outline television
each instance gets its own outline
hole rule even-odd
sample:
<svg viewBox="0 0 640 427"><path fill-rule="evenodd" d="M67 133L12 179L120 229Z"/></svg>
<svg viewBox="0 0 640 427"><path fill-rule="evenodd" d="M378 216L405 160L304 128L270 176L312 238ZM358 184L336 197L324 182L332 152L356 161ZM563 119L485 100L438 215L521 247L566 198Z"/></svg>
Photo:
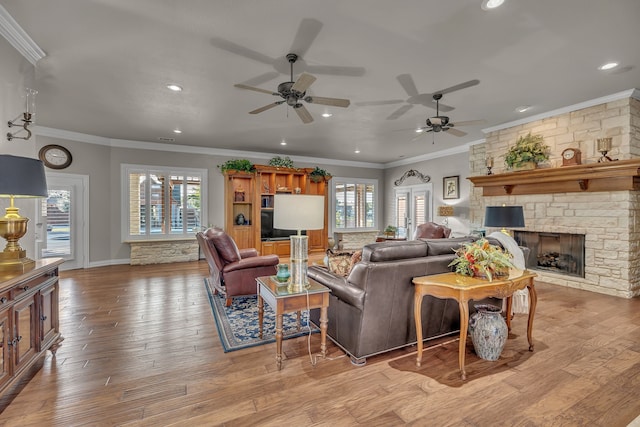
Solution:
<svg viewBox="0 0 640 427"><path fill-rule="evenodd" d="M293 230L279 229L273 227L273 218L274 210L261 210L261 240L265 241L284 240L288 240L289 236L297 234L297 230ZM306 231L304 229L301 233L306 235Z"/></svg>

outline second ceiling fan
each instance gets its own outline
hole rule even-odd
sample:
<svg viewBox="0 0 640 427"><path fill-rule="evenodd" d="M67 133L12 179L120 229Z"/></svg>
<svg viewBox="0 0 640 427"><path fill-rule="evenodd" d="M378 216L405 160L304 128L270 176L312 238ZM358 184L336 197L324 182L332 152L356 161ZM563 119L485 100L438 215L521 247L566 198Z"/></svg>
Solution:
<svg viewBox="0 0 640 427"><path fill-rule="evenodd" d="M301 101L311 103L345 108L350 105L350 101L346 99L311 96L306 94L307 89L314 83L316 79L313 75L306 73L302 73L295 82L293 79L293 65L299 57L295 53L290 53L285 56L290 64L290 81L284 82L278 85L277 92L267 90L242 84L235 84L234 87L255 91L281 97L283 99L248 112L251 114L257 114L265 111L284 103L293 108L304 124L313 122L313 118Z"/></svg>
<svg viewBox="0 0 640 427"><path fill-rule="evenodd" d="M467 133L453 127L456 126L463 126L474 125L484 123L484 120L476 120L453 123L448 116L441 116L439 113L439 102L443 95L441 93L433 94L433 99L436 103L436 116L427 118L426 123L427 126L420 128L415 131L423 134L429 132L447 132L459 137L467 135Z"/></svg>

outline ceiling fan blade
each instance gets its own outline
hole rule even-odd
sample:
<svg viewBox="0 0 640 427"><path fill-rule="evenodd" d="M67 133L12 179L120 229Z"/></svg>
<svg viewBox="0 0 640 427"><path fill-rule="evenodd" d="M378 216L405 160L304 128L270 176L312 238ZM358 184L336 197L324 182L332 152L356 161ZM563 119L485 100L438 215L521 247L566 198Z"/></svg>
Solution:
<svg viewBox="0 0 640 427"><path fill-rule="evenodd" d="M449 93L466 88L477 85L481 82L480 81L476 79L475 79L447 88L439 91L435 91L434 94L444 94ZM442 105L439 107L442 108Z"/></svg>
<svg viewBox="0 0 640 427"><path fill-rule="evenodd" d="M404 114L414 106L411 104L405 104L399 108L391 114L385 119L390 120L394 120L398 118Z"/></svg>
<svg viewBox="0 0 640 427"><path fill-rule="evenodd" d="M470 121L464 121L456 122L455 121L455 126L469 126L482 124L486 122L485 120L472 120ZM449 124L452 126L454 125L454 124Z"/></svg>
<svg viewBox="0 0 640 427"><path fill-rule="evenodd" d="M308 96L303 99L310 103L340 107L347 108L350 104L350 100L346 99L332 98L312 96Z"/></svg>
<svg viewBox="0 0 640 427"><path fill-rule="evenodd" d="M268 90L242 84L235 84L234 87L242 89L250 90L268 94L273 95L279 96L278 92L273 92Z"/></svg>
<svg viewBox="0 0 640 427"><path fill-rule="evenodd" d="M409 74L402 74L397 76L397 79L406 92L411 97L419 95L418 91L412 78Z"/></svg>
<svg viewBox="0 0 640 427"><path fill-rule="evenodd" d="M285 101L279 101L274 103L273 103L259 108L255 110L249 112L249 114L257 114L265 111L275 107L279 105Z"/></svg>
<svg viewBox="0 0 640 427"><path fill-rule="evenodd" d="M340 66L309 65L307 63L306 70L315 74L323 74L343 76L358 77L363 76L366 71L364 67Z"/></svg>
<svg viewBox="0 0 640 427"><path fill-rule="evenodd" d="M254 86L258 86L274 79L279 76L281 74L275 71L270 71L272 72L267 72L255 77L245 81L244 83L245 85Z"/></svg>
<svg viewBox="0 0 640 427"><path fill-rule="evenodd" d="M303 58L313 42L321 30L323 25L320 21L314 19L306 18L301 21L293 42L289 51L290 52L294 53Z"/></svg>
<svg viewBox="0 0 640 427"><path fill-rule="evenodd" d="M304 105L297 103L294 107L294 109L302 121L303 123L307 124L313 122L313 118L308 111L304 106Z"/></svg>
<svg viewBox="0 0 640 427"><path fill-rule="evenodd" d="M447 132L454 135L455 136L461 137L467 135L467 133L457 129L453 128L449 128L445 130Z"/></svg>
<svg viewBox="0 0 640 427"><path fill-rule="evenodd" d="M382 101L372 101L356 102L355 105L360 106L372 106L387 105L403 103L405 101L403 100L386 100Z"/></svg>
<svg viewBox="0 0 640 427"><path fill-rule="evenodd" d="M231 53L237 54L256 61L271 65L273 65L276 60L265 55L230 41L217 37L211 37L210 43L214 46L227 51Z"/></svg>
<svg viewBox="0 0 640 427"><path fill-rule="evenodd" d="M315 81L316 77L310 74L306 73L302 73L298 78L291 88L292 91L296 91L302 93L306 91Z"/></svg>

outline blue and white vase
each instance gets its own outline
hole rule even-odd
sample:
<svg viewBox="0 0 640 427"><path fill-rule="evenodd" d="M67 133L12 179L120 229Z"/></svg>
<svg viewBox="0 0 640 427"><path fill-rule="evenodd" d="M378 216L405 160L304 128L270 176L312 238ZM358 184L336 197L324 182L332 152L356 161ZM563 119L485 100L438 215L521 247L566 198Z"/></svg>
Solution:
<svg viewBox="0 0 640 427"><path fill-rule="evenodd" d="M507 340L508 334L508 327L501 313L501 308L494 305L484 304L475 306L477 311L469 318L469 330L476 353L479 357L485 360L494 361L498 360Z"/></svg>

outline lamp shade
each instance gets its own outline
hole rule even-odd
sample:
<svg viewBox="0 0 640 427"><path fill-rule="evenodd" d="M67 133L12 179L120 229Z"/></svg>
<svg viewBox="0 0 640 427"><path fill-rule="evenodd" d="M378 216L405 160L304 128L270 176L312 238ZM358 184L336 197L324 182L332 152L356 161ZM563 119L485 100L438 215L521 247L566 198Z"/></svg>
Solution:
<svg viewBox="0 0 640 427"><path fill-rule="evenodd" d="M47 197L48 193L43 162L37 159L7 155L0 155L0 197L13 197L17 198L32 197Z"/></svg>
<svg viewBox="0 0 640 427"><path fill-rule="evenodd" d="M273 224L274 228L297 230L315 230L324 228L325 209L324 204L325 203L324 196L309 195L276 194L274 197L274 215Z"/></svg>
<svg viewBox="0 0 640 427"><path fill-rule="evenodd" d="M444 205L446 206L439 206L438 209L438 216L446 217L453 216L454 216L454 207L452 206L448 206Z"/></svg>
<svg viewBox="0 0 640 427"><path fill-rule="evenodd" d="M487 206L485 212L485 226L490 227L500 227L504 228L523 227L525 226L522 206Z"/></svg>

